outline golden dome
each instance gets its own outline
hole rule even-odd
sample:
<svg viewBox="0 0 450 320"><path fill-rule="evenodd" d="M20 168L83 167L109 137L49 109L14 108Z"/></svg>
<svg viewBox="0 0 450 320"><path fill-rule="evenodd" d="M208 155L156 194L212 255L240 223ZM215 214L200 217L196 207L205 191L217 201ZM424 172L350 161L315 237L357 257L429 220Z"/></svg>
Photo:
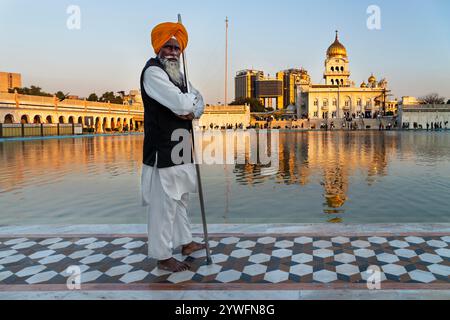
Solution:
<svg viewBox="0 0 450 320"><path fill-rule="evenodd" d="M367 84L364 82L363 82L360 87L363 88L367 88Z"/></svg>
<svg viewBox="0 0 450 320"><path fill-rule="evenodd" d="M338 35L338 31L336 31L336 38L333 44L328 48L327 53L328 58L337 57L343 57L347 58L347 51L345 47L339 42Z"/></svg>
<svg viewBox="0 0 450 320"><path fill-rule="evenodd" d="M325 196L326 198L327 205L332 208L338 208L342 207L345 203L347 199L346 199L345 195L339 195L335 194L337 195L327 195Z"/></svg>
<svg viewBox="0 0 450 320"><path fill-rule="evenodd" d="M369 77L368 81L369 83L373 83L376 82L376 79L373 74Z"/></svg>

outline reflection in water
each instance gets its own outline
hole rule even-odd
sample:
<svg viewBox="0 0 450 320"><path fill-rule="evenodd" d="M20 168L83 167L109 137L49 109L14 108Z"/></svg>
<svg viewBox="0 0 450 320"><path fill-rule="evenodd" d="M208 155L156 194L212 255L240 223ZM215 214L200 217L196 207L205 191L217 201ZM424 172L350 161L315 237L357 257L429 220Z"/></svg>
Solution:
<svg viewBox="0 0 450 320"><path fill-rule="evenodd" d="M319 133L300 133L296 134L286 133L280 133L280 148L279 152L280 168L275 178L277 183L306 185L310 181L310 177L318 172L323 176L320 183L323 187L324 207L324 213L331 215L342 214L346 211L342 208L348 198L347 194L350 174L359 170L367 172L367 181L369 185L376 181L376 176L384 177L387 173L388 152L394 153L397 148L398 139L395 135L387 136L383 134L375 133L346 132L342 133L327 132ZM247 165L237 165L235 171L239 184L258 184L274 178L266 177L261 175L261 166L245 164ZM331 222L341 221L340 217L330 218Z"/></svg>
<svg viewBox="0 0 450 320"><path fill-rule="evenodd" d="M262 175L262 168L269 167L249 163L256 146L249 146L240 141L236 141L237 156L245 157L247 164L235 165L202 166L209 223L237 223L284 222L288 223L343 222L450 222L448 206L450 190L450 133L370 132L281 132L279 138L279 170L273 175ZM146 223L146 218L140 205L140 179L143 135L110 137L12 142L0 143L0 224L21 224ZM191 205L194 222L200 222L198 201L195 196Z"/></svg>

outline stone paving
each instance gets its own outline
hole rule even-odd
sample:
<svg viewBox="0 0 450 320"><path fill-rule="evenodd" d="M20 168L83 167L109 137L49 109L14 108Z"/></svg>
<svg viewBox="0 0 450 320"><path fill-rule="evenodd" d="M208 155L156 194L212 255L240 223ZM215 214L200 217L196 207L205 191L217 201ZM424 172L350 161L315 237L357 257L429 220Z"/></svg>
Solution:
<svg viewBox="0 0 450 320"><path fill-rule="evenodd" d="M200 288L215 289L267 289L364 288L370 275L367 271L370 266L379 267L382 286L398 289L441 289L450 290L450 236L445 235L361 236L319 236L296 234L266 234L262 235L240 234L214 234L210 237L213 265L205 266L204 250L186 258L179 253L174 256L193 265L190 271L173 274L157 269L155 261L147 258L147 245L145 236L121 235L98 235L74 236L66 235L46 237L42 236L0 236L0 291L27 290L64 290L70 274L69 266L80 267L82 286L98 290L107 288L125 290L157 288L161 290L196 290Z"/></svg>

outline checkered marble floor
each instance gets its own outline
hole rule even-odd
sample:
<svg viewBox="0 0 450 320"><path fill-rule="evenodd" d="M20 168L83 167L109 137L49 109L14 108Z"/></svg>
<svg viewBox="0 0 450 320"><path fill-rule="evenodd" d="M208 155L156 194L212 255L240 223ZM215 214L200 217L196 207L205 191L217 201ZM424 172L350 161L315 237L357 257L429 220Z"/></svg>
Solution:
<svg viewBox="0 0 450 320"><path fill-rule="evenodd" d="M82 273L80 281L84 284L111 284L122 285L145 284L172 285L207 284L220 286L226 284L277 284L282 285L303 284L364 284L370 275L366 272L370 266L378 266L381 271L382 283L399 284L436 284L450 289L450 236L404 236L316 237L287 235L243 236L211 236L212 257L214 264L210 266L205 266L204 251L198 252L189 257L183 257L179 252L174 256L180 260L186 260L192 264L192 270L174 274L156 269L156 261L146 258L147 246L145 237L122 236L58 237L49 238L31 237L0 239L0 288L18 285L65 285L70 274L69 266L79 266Z"/></svg>

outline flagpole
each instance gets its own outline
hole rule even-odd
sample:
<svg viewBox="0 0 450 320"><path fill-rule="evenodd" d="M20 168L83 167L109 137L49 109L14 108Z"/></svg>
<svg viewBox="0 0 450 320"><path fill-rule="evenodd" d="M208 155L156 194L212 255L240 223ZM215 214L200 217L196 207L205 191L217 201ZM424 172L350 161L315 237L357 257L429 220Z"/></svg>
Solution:
<svg viewBox="0 0 450 320"><path fill-rule="evenodd" d="M226 18L226 38L225 57L225 107L227 107L228 103L228 81L227 83L228 77L228 23L229 21L227 16Z"/></svg>

